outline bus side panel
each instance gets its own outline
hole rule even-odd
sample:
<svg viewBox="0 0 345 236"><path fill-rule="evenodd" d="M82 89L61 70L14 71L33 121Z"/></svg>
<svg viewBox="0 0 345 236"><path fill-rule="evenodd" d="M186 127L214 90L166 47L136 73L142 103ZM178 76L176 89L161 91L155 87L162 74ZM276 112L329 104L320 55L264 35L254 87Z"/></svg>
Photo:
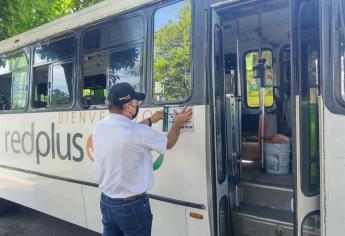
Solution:
<svg viewBox="0 0 345 236"><path fill-rule="evenodd" d="M188 231L188 235L191 236L209 236L211 235L210 230L208 212L205 210L201 210L193 208L186 208L187 225ZM203 216L203 219L199 219L193 218L191 217L191 213L195 213L199 214Z"/></svg>
<svg viewBox="0 0 345 236"><path fill-rule="evenodd" d="M193 106L193 127L190 131L182 132L178 141L172 150L168 150L164 156L164 160L160 168L155 171L155 185L150 193L168 198L180 200L192 203L207 205L207 187L206 164L206 153L207 149L206 138L206 106ZM158 129L162 129L159 125Z"/></svg>
<svg viewBox="0 0 345 236"><path fill-rule="evenodd" d="M15 202L53 216L78 225L86 227L86 222L84 210L81 186L78 184L61 181L40 176L16 171L12 170L0 169L0 197Z"/></svg>
<svg viewBox="0 0 345 236"><path fill-rule="evenodd" d="M151 209L153 216L152 236L162 236L160 235L169 236L188 236L187 230L186 219L186 209L185 207L151 199L150 201Z"/></svg>
<svg viewBox="0 0 345 236"><path fill-rule="evenodd" d="M83 189L83 193L85 205L85 209L87 221L88 228L94 231L98 232L102 232L103 228L102 227L102 217L100 209L100 199L101 193L99 189L95 187L92 187L83 185L82 187Z"/></svg>
<svg viewBox="0 0 345 236"><path fill-rule="evenodd" d="M345 132L345 116L338 115L331 113L325 106L324 111L324 156L322 159L322 166L324 169L321 175L323 181L322 185L323 201L324 204L321 212L325 218L326 225L325 226L326 236L331 236L342 235L345 230L345 193L344 189L345 183L345 147L344 143L345 137L344 130Z"/></svg>

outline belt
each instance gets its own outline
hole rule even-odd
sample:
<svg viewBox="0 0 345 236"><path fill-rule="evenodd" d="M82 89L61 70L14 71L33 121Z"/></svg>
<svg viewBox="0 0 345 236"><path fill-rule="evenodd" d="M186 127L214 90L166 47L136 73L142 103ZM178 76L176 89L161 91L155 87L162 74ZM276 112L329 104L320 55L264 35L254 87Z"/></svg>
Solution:
<svg viewBox="0 0 345 236"><path fill-rule="evenodd" d="M125 201L131 201L139 199L145 197L147 195L145 191L144 193L143 193L136 195L125 198L122 199Z"/></svg>

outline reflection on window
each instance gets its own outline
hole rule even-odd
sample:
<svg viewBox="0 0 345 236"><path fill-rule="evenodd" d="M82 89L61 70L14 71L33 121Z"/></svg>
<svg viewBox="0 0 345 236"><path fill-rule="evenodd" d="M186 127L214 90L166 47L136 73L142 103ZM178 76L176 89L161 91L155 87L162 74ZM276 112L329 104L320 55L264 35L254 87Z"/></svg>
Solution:
<svg viewBox="0 0 345 236"><path fill-rule="evenodd" d="M83 56L83 95L82 93L83 100L83 104L87 106L92 105L101 105L105 104L106 95L106 91L107 85L106 87L107 61L107 51L102 51L96 53L88 54Z"/></svg>
<svg viewBox="0 0 345 236"><path fill-rule="evenodd" d="M34 63L36 64L48 62L56 60L60 60L67 57L71 57L75 54L76 48L76 41L74 37L70 37L62 39L61 39L57 41L46 44L40 45L35 48L34 55Z"/></svg>
<svg viewBox="0 0 345 236"><path fill-rule="evenodd" d="M129 18L119 19L100 24L93 29L89 30L84 34L83 39L82 49L83 53L86 53L97 50L102 50L113 47L117 45L121 45L125 44L129 42L142 41L144 34L144 25L143 18L138 16L134 16Z"/></svg>
<svg viewBox="0 0 345 236"><path fill-rule="evenodd" d="M0 110L21 110L25 108L27 103L28 83L28 55L24 53L20 53L13 56L5 57L0 58Z"/></svg>
<svg viewBox="0 0 345 236"><path fill-rule="evenodd" d="M12 110L17 110L24 109L26 105L28 93L27 94L28 82L28 74L27 70L23 71L13 72L12 83Z"/></svg>
<svg viewBox="0 0 345 236"><path fill-rule="evenodd" d="M253 108L259 107L260 80L260 79L254 77L254 67L258 64L259 56L258 50L254 52L246 53L245 57L246 79L246 87L247 103L248 107ZM266 73L265 106L270 108L273 104L273 80L272 57L272 52L268 50L262 50L262 57L266 59Z"/></svg>
<svg viewBox="0 0 345 236"><path fill-rule="evenodd" d="M71 104L72 100L71 93L72 95L72 79L73 67L73 63L66 63L64 64L54 65L52 69L52 105L55 106L67 106Z"/></svg>
<svg viewBox="0 0 345 236"><path fill-rule="evenodd" d="M335 4L340 4L334 8L337 9L336 19L337 21L336 25L337 29L336 28L335 32L339 31L339 38L340 42L339 43L340 61L341 65L340 66L341 72L340 70L341 76L340 75L341 83L340 85L341 89L341 97L345 102L345 17L344 13L345 5L343 1L340 1L336 2L335 0Z"/></svg>
<svg viewBox="0 0 345 236"><path fill-rule="evenodd" d="M43 65L45 66L34 67L33 70L33 89L32 94L33 102L32 106L35 108L44 108L48 106L48 83L49 79L48 75L49 69L49 65Z"/></svg>
<svg viewBox="0 0 345 236"><path fill-rule="evenodd" d="M132 85L137 92L141 90L140 84L141 72L141 47L137 47L117 52L110 53L109 58L109 88L116 83L122 82L126 82Z"/></svg>
<svg viewBox="0 0 345 236"><path fill-rule="evenodd" d="M141 61L142 51L142 44L144 36L144 22L142 16L126 16L98 24L87 30L82 37L82 75L83 77L81 86L82 86L81 102L85 109L96 107L91 105L105 105L109 87L119 82L128 82L137 90L141 90L142 65Z"/></svg>
<svg viewBox="0 0 345 236"><path fill-rule="evenodd" d="M318 99L318 76L319 46L318 17L318 7L311 2L305 2L300 5L298 28L299 52L299 82L301 102L300 109L300 120L301 124L300 135L301 145L300 143L301 157L302 190L305 195L309 196L314 195L319 193L320 185L320 173L319 150L319 128Z"/></svg>
<svg viewBox="0 0 345 236"><path fill-rule="evenodd" d="M153 99L159 102L165 102L180 101L185 99L190 95L191 85L191 3L188 1L183 1L161 8L155 13L154 22L154 53L153 76Z"/></svg>
<svg viewBox="0 0 345 236"><path fill-rule="evenodd" d="M215 50L214 53L214 62L215 74L214 76L216 80L215 83L215 100L216 138L216 145L217 167L217 179L219 184L223 183L226 178L226 168L227 160L225 144L225 120L225 116L224 112L225 106L224 101L225 91L223 79L224 79L224 62L222 42L223 36L221 29L217 27L214 32L214 36L215 40L214 45Z"/></svg>
<svg viewBox="0 0 345 236"><path fill-rule="evenodd" d="M313 214L306 217L303 221L302 228L301 227L302 232L302 236L309 236L311 235L316 236L321 235L320 228L320 212Z"/></svg>

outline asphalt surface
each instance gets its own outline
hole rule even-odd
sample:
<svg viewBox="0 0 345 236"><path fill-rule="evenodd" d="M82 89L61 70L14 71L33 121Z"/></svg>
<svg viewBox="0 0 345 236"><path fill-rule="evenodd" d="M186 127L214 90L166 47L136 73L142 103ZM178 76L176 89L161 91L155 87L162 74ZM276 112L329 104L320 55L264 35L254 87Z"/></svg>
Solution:
<svg viewBox="0 0 345 236"><path fill-rule="evenodd" d="M36 211L19 205L14 205L8 210L0 215L0 236L100 236L101 234L85 229L75 225L53 217Z"/></svg>

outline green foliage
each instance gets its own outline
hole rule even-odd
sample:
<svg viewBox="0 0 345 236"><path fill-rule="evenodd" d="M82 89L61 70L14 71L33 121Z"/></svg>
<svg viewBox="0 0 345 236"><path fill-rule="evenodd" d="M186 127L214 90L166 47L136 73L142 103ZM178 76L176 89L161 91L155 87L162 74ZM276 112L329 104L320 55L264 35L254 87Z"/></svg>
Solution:
<svg viewBox="0 0 345 236"><path fill-rule="evenodd" d="M67 15L96 3L103 0L24 0L2 0L0 3L0 40L3 40L41 25L61 17Z"/></svg>
<svg viewBox="0 0 345 236"><path fill-rule="evenodd" d="M172 101L181 100L187 98L190 90L191 72L191 3L186 1L175 19L170 19L162 28L155 32L154 45L154 74L153 78L155 83L154 95L157 100L166 101Z"/></svg>

